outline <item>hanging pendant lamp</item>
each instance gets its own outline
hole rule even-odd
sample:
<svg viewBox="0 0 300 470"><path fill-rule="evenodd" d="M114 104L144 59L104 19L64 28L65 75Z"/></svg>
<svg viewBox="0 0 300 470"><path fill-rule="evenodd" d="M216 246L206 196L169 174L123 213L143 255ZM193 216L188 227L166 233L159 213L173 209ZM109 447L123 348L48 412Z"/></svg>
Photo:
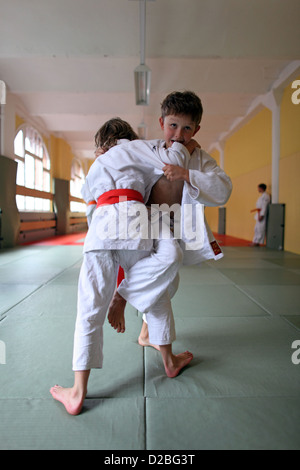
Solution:
<svg viewBox="0 0 300 470"><path fill-rule="evenodd" d="M134 71L135 83L135 87L136 105L149 105L150 97L151 74L151 70L145 63L145 40L146 18L146 0L139 0L140 2L140 60L140 64Z"/></svg>

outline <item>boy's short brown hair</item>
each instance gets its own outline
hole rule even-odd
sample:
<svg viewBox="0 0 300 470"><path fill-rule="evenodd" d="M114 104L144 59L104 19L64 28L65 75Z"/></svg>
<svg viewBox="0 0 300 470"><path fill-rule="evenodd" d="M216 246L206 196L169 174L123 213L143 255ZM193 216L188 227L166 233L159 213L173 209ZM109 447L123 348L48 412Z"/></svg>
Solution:
<svg viewBox="0 0 300 470"><path fill-rule="evenodd" d="M98 131L95 136L95 142L96 148L102 148L105 152L115 145L119 139L135 140L139 138L130 125L130 124L118 117L115 117L106 122Z"/></svg>
<svg viewBox="0 0 300 470"><path fill-rule="evenodd" d="M189 115L198 127L200 123L202 118L203 110L202 104L200 99L194 92L190 91L186 91L182 92L173 92L168 95L161 104L161 111L163 120L167 115Z"/></svg>

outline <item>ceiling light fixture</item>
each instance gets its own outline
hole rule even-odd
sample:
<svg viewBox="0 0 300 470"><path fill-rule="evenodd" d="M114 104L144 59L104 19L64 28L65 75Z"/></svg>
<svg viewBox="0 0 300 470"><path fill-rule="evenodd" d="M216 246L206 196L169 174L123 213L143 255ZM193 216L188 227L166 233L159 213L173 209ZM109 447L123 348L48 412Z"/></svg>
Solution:
<svg viewBox="0 0 300 470"><path fill-rule="evenodd" d="M139 0L140 6L140 64L134 71L135 83L135 87L136 105L143 105L141 106L149 105L150 97L151 74L151 70L145 63L145 42L146 20L146 0Z"/></svg>

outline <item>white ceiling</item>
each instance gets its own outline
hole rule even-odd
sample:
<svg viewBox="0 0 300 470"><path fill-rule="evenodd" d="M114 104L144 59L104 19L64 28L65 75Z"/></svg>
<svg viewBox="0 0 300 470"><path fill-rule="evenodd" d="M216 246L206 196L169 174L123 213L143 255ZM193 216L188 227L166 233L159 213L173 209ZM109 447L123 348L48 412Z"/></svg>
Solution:
<svg viewBox="0 0 300 470"><path fill-rule="evenodd" d="M268 92L282 71L292 62L300 58L300 0L147 0L146 31L146 64L152 69L151 104L146 107L135 106L133 69L140 63L140 45L139 0L0 0L0 79L6 83L8 92L16 95L29 114L41 122L48 131L66 139L77 156L93 158L93 135L107 119L117 115L130 122L135 129L144 120L147 126L147 138L162 138L158 121L161 100L171 91L189 89L195 91L203 101L204 114L198 139L204 149L218 141L220 135L229 130L233 122L244 115L255 98Z"/></svg>

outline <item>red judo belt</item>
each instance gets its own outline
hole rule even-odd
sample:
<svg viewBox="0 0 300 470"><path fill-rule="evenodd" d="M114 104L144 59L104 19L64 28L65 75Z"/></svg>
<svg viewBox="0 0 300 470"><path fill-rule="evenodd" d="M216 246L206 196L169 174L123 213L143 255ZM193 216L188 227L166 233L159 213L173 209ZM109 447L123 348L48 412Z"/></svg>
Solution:
<svg viewBox="0 0 300 470"><path fill-rule="evenodd" d="M97 203L97 208L104 205L109 205L119 203L125 201L137 201L143 203L144 203L144 200L142 194L135 190L129 189L117 189L115 190L111 190L103 194L98 198Z"/></svg>

